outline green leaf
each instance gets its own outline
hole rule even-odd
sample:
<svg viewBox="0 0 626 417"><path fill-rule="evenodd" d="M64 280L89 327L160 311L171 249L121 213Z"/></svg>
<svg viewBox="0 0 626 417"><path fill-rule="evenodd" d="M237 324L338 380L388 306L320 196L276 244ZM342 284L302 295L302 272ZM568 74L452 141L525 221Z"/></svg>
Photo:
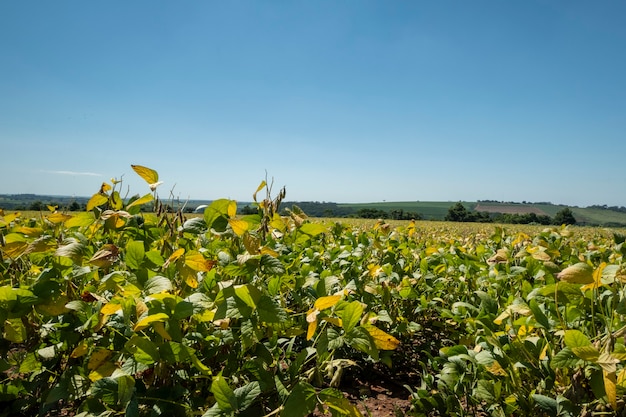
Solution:
<svg viewBox="0 0 626 417"><path fill-rule="evenodd" d="M126 253L125 260L127 265L132 269L139 269L142 265L145 254L144 245L144 241L130 241L126 246Z"/></svg>
<svg viewBox="0 0 626 417"><path fill-rule="evenodd" d="M137 362L148 365L158 362L160 358L159 351L155 343L145 337L134 335L125 343L125 349L132 354Z"/></svg>
<svg viewBox="0 0 626 417"><path fill-rule="evenodd" d="M553 357L550 364L553 369L558 369L573 368L577 366L581 361L572 351L570 348L565 347L555 355Z"/></svg>
<svg viewBox="0 0 626 417"><path fill-rule="evenodd" d="M182 227L184 233L189 233L197 235L201 234L207 231L207 224L203 218L196 217L186 220Z"/></svg>
<svg viewBox="0 0 626 417"><path fill-rule="evenodd" d="M260 299L262 294L257 288L251 285L247 284L245 285L241 285L235 286L235 292L236 296L240 299L247 305L253 309L257 307L257 303Z"/></svg>
<svg viewBox="0 0 626 417"><path fill-rule="evenodd" d="M537 394L533 394L532 397L539 407L546 412L551 416L557 416L558 412L557 411L557 401L554 399L543 395Z"/></svg>
<svg viewBox="0 0 626 417"><path fill-rule="evenodd" d="M93 213L89 211L85 212L80 212L73 215L71 219L66 220L64 223L65 227L69 228L80 227L85 227L89 226L95 222L95 217Z"/></svg>
<svg viewBox="0 0 626 417"><path fill-rule="evenodd" d="M256 398L261 394L261 390L259 382L254 381L234 390L234 394L236 398L237 404L237 411L241 411L245 410L252 405Z"/></svg>
<svg viewBox="0 0 626 417"><path fill-rule="evenodd" d="M317 405L317 398L315 389L308 383L301 381L295 386L284 405L284 407L280 415L282 417L304 417L313 412Z"/></svg>
<svg viewBox="0 0 626 417"><path fill-rule="evenodd" d="M218 405L221 410L226 411L233 411L237 409L237 398L232 390L222 375L218 375L213 378L212 384L210 390L213 394Z"/></svg>
<svg viewBox="0 0 626 417"><path fill-rule="evenodd" d="M346 306L343 310L342 315L342 325L346 333L349 333L359 322L363 313L363 307L361 303L357 301L353 301Z"/></svg>
<svg viewBox="0 0 626 417"><path fill-rule="evenodd" d="M327 227L320 223L305 223L298 229L302 232L308 235L312 236L316 236L322 233L324 233L328 231Z"/></svg>
<svg viewBox="0 0 626 417"><path fill-rule="evenodd" d="M578 330L565 330L564 341L567 347L571 349L581 347L587 346L591 345L591 341L584 334Z"/></svg>
<svg viewBox="0 0 626 417"><path fill-rule="evenodd" d="M154 276L146 281L144 288L144 292L149 295L164 292L173 290L173 286L171 280L163 276Z"/></svg>
<svg viewBox="0 0 626 417"><path fill-rule="evenodd" d="M550 331L551 327L549 320L538 305L537 301L533 297L528 304L529 307L537 323L542 327Z"/></svg>
<svg viewBox="0 0 626 417"><path fill-rule="evenodd" d="M259 301L257 308L258 314L260 320L266 323L280 323L286 321L288 317L286 312L270 298L266 296L262 296Z"/></svg>
<svg viewBox="0 0 626 417"><path fill-rule="evenodd" d="M228 219L229 207L232 201L227 199L219 199L213 201L204 211L203 217L206 224L208 228L215 227L214 224L220 217L224 220L217 231L221 231L225 230L227 223L224 219Z"/></svg>

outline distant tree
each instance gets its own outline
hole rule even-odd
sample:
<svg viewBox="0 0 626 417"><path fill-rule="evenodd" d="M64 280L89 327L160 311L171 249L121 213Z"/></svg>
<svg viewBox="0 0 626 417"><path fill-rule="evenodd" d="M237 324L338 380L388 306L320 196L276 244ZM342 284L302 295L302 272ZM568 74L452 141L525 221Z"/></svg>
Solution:
<svg viewBox="0 0 626 417"><path fill-rule="evenodd" d="M469 212L461 202L459 202L449 208L447 213L444 219L447 221L463 222L468 220Z"/></svg>
<svg viewBox="0 0 626 417"><path fill-rule="evenodd" d="M567 207L557 212L554 218L554 224L558 225L567 224L576 224L576 220L571 209Z"/></svg>
<svg viewBox="0 0 626 417"><path fill-rule="evenodd" d="M81 209L81 207L79 203L75 201L74 201L68 206L69 211L80 211Z"/></svg>
<svg viewBox="0 0 626 417"><path fill-rule="evenodd" d="M257 214L259 211L260 210L255 207L253 207L249 205L246 206L241 208L240 213L243 214Z"/></svg>
<svg viewBox="0 0 626 417"><path fill-rule="evenodd" d="M29 210L36 211L40 211L44 209L45 207L45 206L42 201L37 200L30 204L29 209Z"/></svg>

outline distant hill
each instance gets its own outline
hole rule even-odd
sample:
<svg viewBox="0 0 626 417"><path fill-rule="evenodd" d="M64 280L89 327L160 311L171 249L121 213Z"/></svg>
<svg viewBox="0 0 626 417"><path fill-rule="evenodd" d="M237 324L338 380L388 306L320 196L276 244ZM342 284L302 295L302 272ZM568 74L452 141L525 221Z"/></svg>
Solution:
<svg viewBox="0 0 626 417"><path fill-rule="evenodd" d="M381 210L390 213L394 211L402 211L406 213L417 213L425 220L443 220L451 207L457 202L412 201L408 202L337 203L331 202L283 202L282 208L290 208L295 204L311 217L345 217L353 215L360 210L367 209ZM526 202L521 203L489 201L480 201L476 202L461 202L468 210L492 213L515 214L533 213L539 215L554 217L557 212L568 206L552 204L547 202L532 203ZM58 205L61 210L69 208L72 203L76 203L84 207L90 197L64 196L52 196L29 194L0 194L0 208L7 210L29 210L33 204L41 203L44 210L46 205ZM594 225L612 227L626 227L626 208L620 207L596 206L583 208L570 206L578 224L585 225ZM174 207L185 207L185 211L192 211L198 206L211 203L211 200L194 200L182 201L173 202ZM250 202L238 202L239 210L253 203ZM163 200L166 204L171 202Z"/></svg>

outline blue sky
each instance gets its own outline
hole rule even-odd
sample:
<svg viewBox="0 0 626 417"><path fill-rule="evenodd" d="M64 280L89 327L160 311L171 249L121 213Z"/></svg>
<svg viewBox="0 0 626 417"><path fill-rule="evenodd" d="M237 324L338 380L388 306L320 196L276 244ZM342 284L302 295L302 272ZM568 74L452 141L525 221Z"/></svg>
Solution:
<svg viewBox="0 0 626 417"><path fill-rule="evenodd" d="M205 199L226 198L248 201L265 174L287 189L287 199L347 202L461 200L547 201L582 206L593 204L626 205L626 3L622 1L533 0L517 1L366 1L109 1L0 2L0 150L0 192L87 196L96 192L103 181L119 177L131 195L150 191L129 166L134 163L156 169L164 183L158 190L161 197Z"/></svg>

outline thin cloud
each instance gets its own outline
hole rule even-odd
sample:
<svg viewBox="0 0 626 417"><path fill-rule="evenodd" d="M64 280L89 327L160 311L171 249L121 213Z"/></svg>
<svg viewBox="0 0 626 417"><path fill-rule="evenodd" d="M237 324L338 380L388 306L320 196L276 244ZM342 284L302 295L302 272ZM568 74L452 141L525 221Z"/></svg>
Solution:
<svg viewBox="0 0 626 417"><path fill-rule="evenodd" d="M44 172L52 174L65 175L88 176L94 176L101 177L102 175L97 173L87 172L63 171L65 170L54 170L52 171L42 171Z"/></svg>

